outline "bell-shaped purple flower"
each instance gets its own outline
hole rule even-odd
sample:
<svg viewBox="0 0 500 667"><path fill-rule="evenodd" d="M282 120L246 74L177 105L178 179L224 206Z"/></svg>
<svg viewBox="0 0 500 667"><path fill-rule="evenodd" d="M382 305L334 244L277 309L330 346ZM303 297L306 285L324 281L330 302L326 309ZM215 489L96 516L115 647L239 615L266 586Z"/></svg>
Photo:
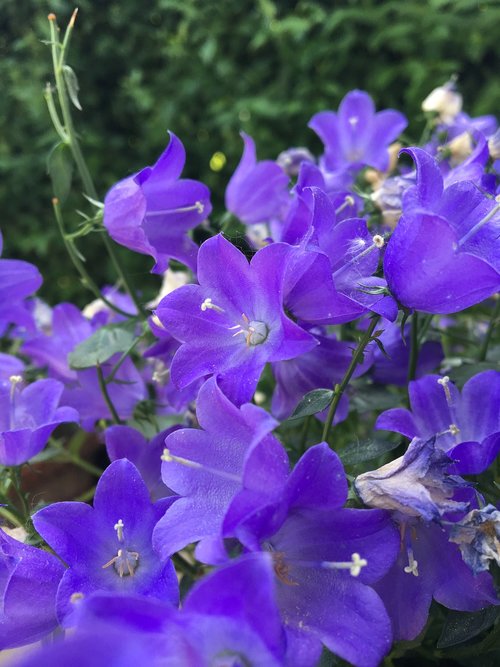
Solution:
<svg viewBox="0 0 500 667"><path fill-rule="evenodd" d="M388 170L389 162L388 147L407 126L407 120L401 113L390 109L376 113L372 99L365 91L353 90L346 95L341 102L337 113L330 111L322 111L313 116L309 125L318 135L325 145L324 165L327 170L332 171L349 167L357 170L365 166L370 166L382 171Z"/></svg>
<svg viewBox="0 0 500 667"><path fill-rule="evenodd" d="M63 422L79 422L79 414L74 408L66 406L59 407L64 388L61 382L50 379L39 380L21 389L22 376L11 376L9 383L0 384L0 464L6 466L20 465L32 458L43 449L55 428Z"/></svg>
<svg viewBox="0 0 500 667"><path fill-rule="evenodd" d="M0 259L0 334L4 331L7 325L16 324L28 329L33 328L33 319L30 313L23 303L25 299L33 294L42 285L42 277L35 266L25 261L8 259ZM0 232L0 255L2 254L3 244L2 234Z"/></svg>
<svg viewBox="0 0 500 667"><path fill-rule="evenodd" d="M165 498L152 505L148 490L135 466L126 459L114 461L105 471L98 482L93 508L82 502L62 502L53 504L38 511L32 518L36 529L54 551L68 565L58 590L57 609L59 620L70 625L75 601L95 591L112 591L118 594L138 594L151 596L175 603L178 598L178 586L174 568L170 560L160 557L151 544L153 528L173 500Z"/></svg>
<svg viewBox="0 0 500 667"><path fill-rule="evenodd" d="M206 219L211 211L209 188L197 181L179 178L185 162L185 151L181 142L174 134L170 132L170 142L153 167L147 167L114 185L106 196L104 210L104 224L110 235L116 242L137 252L152 256L155 261L152 273L163 273L167 268L170 257L180 261L196 272L197 245L187 235L188 230L196 226Z"/></svg>
<svg viewBox="0 0 500 667"><path fill-rule="evenodd" d="M225 537L236 536L249 550L269 552L273 561L278 602L289 644L297 648L302 644L301 653L317 658L321 642L336 654L360 667L375 667L390 647L392 639L389 620L381 600L371 587L390 567L397 555L399 538L387 512L343 509L347 496L347 483L341 462L324 442L309 449L299 461L283 487L271 499L250 494L245 489L233 502L224 521Z"/></svg>
<svg viewBox="0 0 500 667"><path fill-rule="evenodd" d="M491 370L482 372L468 380L460 393L447 376L430 375L409 383L409 392L411 411L404 408L393 408L382 413L377 420L376 428L398 432L409 438L435 439L436 447L447 452L449 457L455 461L454 468L459 474L477 474L489 467L500 451L500 375L498 371Z"/></svg>
<svg viewBox="0 0 500 667"><path fill-rule="evenodd" d="M24 544L12 538L0 529L0 650L22 646L39 640L54 630L58 624L56 616L56 594L64 569L63 564L49 552Z"/></svg>
<svg viewBox="0 0 500 667"><path fill-rule="evenodd" d="M289 178L279 164L270 160L257 162L255 144L252 138L243 132L244 151L240 162L229 182L226 191L226 208L246 224L253 224L267 222L276 217L281 217L289 202L290 198L287 188Z"/></svg>
<svg viewBox="0 0 500 667"><path fill-rule="evenodd" d="M221 540L221 528L225 513L234 497L243 487L244 470L260 465L261 472L248 480L248 488L255 492L261 490L272 492L276 486L280 487L288 472L288 460L283 447L269 432L278 424L267 412L252 404L246 404L237 409L218 388L215 378L211 378L201 388L197 403L197 419L202 429L180 429L170 434L165 441L166 450L162 470L162 477L165 484L182 497L173 503L155 528L154 539L156 547L165 557L183 548L190 543L200 541L196 552L198 558L208 563L226 559Z"/></svg>
<svg viewBox="0 0 500 667"><path fill-rule="evenodd" d="M296 357L312 349L317 343L314 338L285 315L283 307L283 291L291 248L285 244L273 244L258 251L249 263L243 254L222 236L218 235L207 241L200 248L198 266L199 285L187 285L174 290L160 302L156 314L166 330L183 343L175 354L171 366L172 381L181 389L198 379L208 375L216 375L221 388L233 402L240 404L251 400L265 363Z"/></svg>
<svg viewBox="0 0 500 667"><path fill-rule="evenodd" d="M443 314L458 312L487 298L500 289L500 204L487 197L470 181L457 182L444 189L441 173L433 158L422 149L405 149L414 159L417 169L417 184L407 190L403 199L403 214L387 246L384 259L384 271L390 290L403 306L425 312Z"/></svg>

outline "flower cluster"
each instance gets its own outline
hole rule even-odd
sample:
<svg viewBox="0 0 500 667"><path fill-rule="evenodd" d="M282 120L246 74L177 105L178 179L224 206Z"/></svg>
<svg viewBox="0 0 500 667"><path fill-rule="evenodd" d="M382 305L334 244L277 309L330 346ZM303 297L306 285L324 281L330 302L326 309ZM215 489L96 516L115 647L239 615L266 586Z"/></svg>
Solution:
<svg viewBox="0 0 500 667"><path fill-rule="evenodd" d="M397 640L415 640L425 629L432 600L449 609L471 613L499 603L492 574L500 562L500 517L497 476L500 447L500 375L494 338L500 286L500 193L495 124L482 124L461 112L461 101L445 87L425 101L431 139L422 147L395 144L408 122L397 110L378 111L366 91L348 92L337 110L317 113L308 124L325 145L319 158L304 148L290 148L274 160L257 161L254 139L243 133L243 156L227 185L225 224L213 216L208 187L197 181L180 178L187 154L175 134L155 164L113 185L95 214L112 241L154 259L152 272L164 275L164 286L151 303L126 282L127 293L107 286L85 310L66 302L51 307L33 296L42 281L37 269L24 261L0 259L0 324L5 352L0 353L0 518L0 648L15 648L55 635L67 636L21 658L22 667L57 664L315 667L326 650L358 667L377 667ZM28 492L25 470L55 459L77 465L96 477L95 487L54 502ZM189 232L202 223L207 239L199 247ZM466 361L479 349L480 369ZM81 447L93 441L94 459ZM73 237L65 236L69 249L76 253Z"/></svg>

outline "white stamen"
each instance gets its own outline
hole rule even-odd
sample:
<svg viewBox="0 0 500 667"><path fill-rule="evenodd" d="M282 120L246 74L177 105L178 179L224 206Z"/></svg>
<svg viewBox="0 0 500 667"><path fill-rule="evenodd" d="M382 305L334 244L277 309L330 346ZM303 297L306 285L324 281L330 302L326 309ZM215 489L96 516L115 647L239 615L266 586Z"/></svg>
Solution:
<svg viewBox="0 0 500 667"><path fill-rule="evenodd" d="M376 247L380 249L384 247L385 241L385 239L380 235L374 235L372 239L373 243Z"/></svg>
<svg viewBox="0 0 500 667"><path fill-rule="evenodd" d="M139 554L136 552L130 552L126 550L119 549L116 556L102 566L103 570L113 565L120 578L127 575L133 576L137 567L139 559Z"/></svg>
<svg viewBox="0 0 500 667"><path fill-rule="evenodd" d="M200 307L201 311L212 310L221 313L225 312L224 309L212 303L212 299L208 297L203 301L203 302Z"/></svg>

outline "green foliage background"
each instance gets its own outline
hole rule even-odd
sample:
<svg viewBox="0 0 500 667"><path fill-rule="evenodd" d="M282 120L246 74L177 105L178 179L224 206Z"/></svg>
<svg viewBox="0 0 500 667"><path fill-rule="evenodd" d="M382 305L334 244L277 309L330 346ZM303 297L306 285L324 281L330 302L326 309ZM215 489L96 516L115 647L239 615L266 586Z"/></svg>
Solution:
<svg viewBox="0 0 500 667"><path fill-rule="evenodd" d="M314 112L335 107L347 91L355 87L370 91L379 108L390 106L403 110L412 121L407 138L418 139L422 120L420 102L432 89L456 73L470 114L495 113L500 105L498 30L500 23L500 2L463 0L300 0L140 0L82 0L69 58L78 77L83 112L74 111L84 150L102 197L113 182L155 160L166 143L169 128L183 140L188 154L186 174L206 182L213 190L216 209L220 211L225 186L242 150L238 132L243 129L255 137L261 157L274 157L289 145L306 145L319 151L319 143L306 124ZM64 27L74 6L66 0L1 0L0 15L3 28L0 38L0 227L4 236L4 256L22 257L38 264L45 278L44 295L50 299L74 298L79 288L71 266L66 259L52 219L50 183L46 173L46 158L55 140L41 92L46 81L52 80L49 48L40 41L48 38L47 12L53 10ZM93 272L101 282L110 278L97 238L84 247ZM65 207L69 227L77 224L73 206L84 206L75 183L74 194ZM127 259L132 271L146 276L151 261L143 257ZM218 150L228 156L226 166L216 173L209 168L210 157Z"/></svg>

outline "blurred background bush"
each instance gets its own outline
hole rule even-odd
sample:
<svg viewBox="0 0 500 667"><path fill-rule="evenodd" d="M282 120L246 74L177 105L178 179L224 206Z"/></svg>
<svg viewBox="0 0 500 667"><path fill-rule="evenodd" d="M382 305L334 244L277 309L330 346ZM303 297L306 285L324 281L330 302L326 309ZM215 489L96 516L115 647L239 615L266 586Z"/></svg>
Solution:
<svg viewBox="0 0 500 667"><path fill-rule="evenodd" d="M242 146L238 134L241 129L255 137L260 158L272 158L289 146L306 145L319 152L320 145L306 123L319 109L335 109L347 90L362 88L373 96L378 108L395 107L411 118L407 141L418 141L423 124L420 102L430 91L456 73L467 111L473 115L498 112L500 100L498 29L500 22L500 1L447 0L298 0L114 0L81 0L69 60L78 76L83 112L74 111L85 154L102 198L113 182L154 161L167 142L167 129L173 130L184 142L188 156L185 174L204 181L212 188L217 214L221 212L225 186L239 158ZM41 95L46 81L52 81L50 51L42 41L48 39L47 12L56 12L60 26L64 28L74 6L67 0L1 0L0 11L2 29L0 37L0 225L4 238L4 256L25 258L38 264L46 280L41 294L50 300L74 298L79 288L52 219L50 182L46 170L46 158L56 139ZM112 279L97 238L84 243L91 270L100 282ZM146 276L152 260L124 252L130 271ZM84 206L75 181L74 193L66 204L67 225L75 227L78 221L73 208Z"/></svg>

